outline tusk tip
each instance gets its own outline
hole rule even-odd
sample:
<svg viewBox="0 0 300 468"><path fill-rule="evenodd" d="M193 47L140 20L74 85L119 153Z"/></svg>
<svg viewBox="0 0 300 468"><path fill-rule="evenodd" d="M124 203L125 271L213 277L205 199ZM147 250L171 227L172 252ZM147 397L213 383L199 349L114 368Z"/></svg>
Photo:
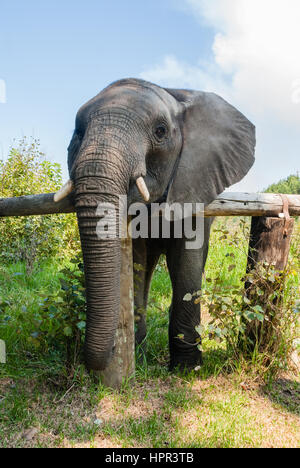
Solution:
<svg viewBox="0 0 300 468"><path fill-rule="evenodd" d="M139 177L136 181L137 186L139 191L145 202L148 202L150 199L150 195L147 186L143 177Z"/></svg>
<svg viewBox="0 0 300 468"><path fill-rule="evenodd" d="M70 179L59 191L54 194L54 202L56 203L62 200L68 196L73 191L74 187L73 183Z"/></svg>

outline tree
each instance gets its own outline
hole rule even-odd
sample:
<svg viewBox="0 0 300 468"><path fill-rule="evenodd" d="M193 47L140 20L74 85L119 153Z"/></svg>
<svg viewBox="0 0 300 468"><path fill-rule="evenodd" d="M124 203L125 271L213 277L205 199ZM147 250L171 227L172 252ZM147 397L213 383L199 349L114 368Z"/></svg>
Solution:
<svg viewBox="0 0 300 468"><path fill-rule="evenodd" d="M299 173L296 174L298 175L291 175L285 179L280 180L279 182L271 185L265 190L265 192L272 193L295 194L300 194L300 180Z"/></svg>
<svg viewBox="0 0 300 468"><path fill-rule="evenodd" d="M53 215L18 218L6 218L0 220L0 253L1 261L9 262L26 261L27 273L31 271L37 259L48 258L59 253L66 254L68 250L77 251L79 243L79 239L75 217L72 213L71 215ZM17 145L11 148L6 161L0 161L0 197L14 197L33 194L56 192L62 184L61 165L46 160L45 154L41 152L39 141L34 139L27 140L25 136Z"/></svg>

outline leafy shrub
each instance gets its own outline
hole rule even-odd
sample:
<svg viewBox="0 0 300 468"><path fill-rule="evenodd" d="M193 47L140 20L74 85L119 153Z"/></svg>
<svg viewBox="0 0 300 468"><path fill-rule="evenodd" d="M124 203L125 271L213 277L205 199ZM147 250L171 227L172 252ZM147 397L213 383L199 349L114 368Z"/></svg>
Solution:
<svg viewBox="0 0 300 468"><path fill-rule="evenodd" d="M0 253L1 261L7 263L25 260L28 273L32 271L37 258L48 258L58 253L62 254L78 252L79 246L79 238L75 216L71 215L53 215L12 218L3 218L0 222L0 236L2 240ZM61 168L59 164L49 162L45 159L45 155L40 151L40 144L38 140L27 141L24 137L16 147L12 147L6 162L0 161L0 197L16 197L24 195L55 192L62 186Z"/></svg>
<svg viewBox="0 0 300 468"><path fill-rule="evenodd" d="M34 318L34 326L35 330L27 340L35 347L39 348L46 352L51 348L60 348L63 353L65 353L67 364L70 366L76 364L82 346L80 346L84 339L86 322L86 310L85 289L83 267L81 257L79 256L71 260L70 266L63 269L59 272L59 277L61 288L56 292L44 298Z"/></svg>
<svg viewBox="0 0 300 468"><path fill-rule="evenodd" d="M271 185L265 190L265 192L272 193L295 194L300 194L300 179L299 174L295 175L291 175L285 179L280 180L279 182Z"/></svg>
<svg viewBox="0 0 300 468"><path fill-rule="evenodd" d="M300 309L299 292L299 280L297 271L299 258L291 259L290 263L284 272L279 272L270 264L258 264L243 277L240 285L224 284L224 264L228 275L237 267L234 253L228 253L224 258L215 279L206 278L206 287L201 291L196 291L192 294L186 294L183 300L203 304L210 316L209 323L197 325L196 330L199 334L198 347L201 351L203 340L214 340L224 344L231 355L238 359L242 356L253 361L254 356L268 375L275 375L279 370L288 366L289 357L293 349L293 344L297 335L297 327ZM248 235L248 229L244 229L244 233L241 237L241 231L232 234L224 229L216 229L220 240L229 247L234 245L237 247L244 242L244 234ZM184 340L184 336L179 334L178 339ZM293 247L300 240L294 239Z"/></svg>

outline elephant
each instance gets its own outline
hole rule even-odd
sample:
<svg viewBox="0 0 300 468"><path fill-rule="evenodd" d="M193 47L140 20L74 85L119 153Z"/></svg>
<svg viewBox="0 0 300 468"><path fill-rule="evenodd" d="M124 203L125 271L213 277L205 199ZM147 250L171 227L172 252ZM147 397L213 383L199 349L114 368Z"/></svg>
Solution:
<svg viewBox="0 0 300 468"><path fill-rule="evenodd" d="M245 116L223 99L214 93L190 90L165 88L140 79L129 78L114 82L81 107L77 113L74 133L68 148L68 164L70 180L57 196L60 200L72 191L82 246L86 284L87 311L86 334L84 352L86 365L89 370L104 370L113 356L115 335L118 324L120 301L120 238L101 239L97 237L96 228L99 217L97 207L99 203L109 203L117 208L119 196L128 196L128 203L141 202L147 205L162 200L168 203L198 203L209 204L228 187L240 181L253 165L255 152L255 127ZM184 238L133 239L133 263L142 265L138 272L139 284L135 294L135 309L137 316L136 342L141 343L146 335L146 311L148 294L152 275L161 254L165 252L172 285L173 295L169 315L169 334L170 368L191 368L202 363L201 353L195 343L198 336L195 327L200 321L200 305L182 300L186 293L200 290L208 249L212 219L204 218L204 242L201 248L194 250L186 249ZM184 340L178 340L178 334L184 334Z"/></svg>

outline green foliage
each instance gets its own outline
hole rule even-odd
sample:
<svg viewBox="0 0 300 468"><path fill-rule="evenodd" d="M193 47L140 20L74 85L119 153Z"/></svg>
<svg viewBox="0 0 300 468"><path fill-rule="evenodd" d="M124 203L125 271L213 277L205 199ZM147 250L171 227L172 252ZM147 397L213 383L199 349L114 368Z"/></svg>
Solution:
<svg viewBox="0 0 300 468"><path fill-rule="evenodd" d="M289 357L293 349L293 343L297 335L297 325L300 313L298 266L299 257L292 261L284 272L279 272L270 264L256 264L255 268L242 277L240 284L227 284L223 276L230 275L237 267L236 254L232 252L226 254L221 263L214 278L205 277L206 287L201 291L186 294L183 300L202 304L209 315L209 321L196 327L199 337L197 341L199 350L203 350L203 344L210 340L223 344L227 349L229 356L233 355L236 361L243 359L259 362L264 373L273 375L289 365ZM241 220L240 225L241 231L231 232L221 227L213 231L218 238L225 246L238 248L244 242L243 237L249 234L245 221ZM179 334L177 338L184 341L184 335Z"/></svg>
<svg viewBox="0 0 300 468"><path fill-rule="evenodd" d="M37 279L41 288L38 295L34 297L34 301L26 301L22 296L23 288L29 280L23 273L14 273L11 282L16 294L7 295L5 288L1 286L6 280L0 272L0 289L2 293L0 300L0 336L7 341L9 352L18 349L23 349L35 355L48 355L54 352L59 354L61 362L65 362L70 370L78 361L82 343L84 339L86 322L86 306L84 277L82 259L78 256L70 261L56 273L56 282L51 288ZM45 280L49 283L48 276Z"/></svg>
<svg viewBox="0 0 300 468"><path fill-rule="evenodd" d="M295 175L291 175L285 179L280 180L279 182L271 185L265 190L265 192L272 193L293 194L300 194L300 179L299 174Z"/></svg>
<svg viewBox="0 0 300 468"><path fill-rule="evenodd" d="M42 346L45 351L52 347L61 346L66 352L67 365L77 364L77 359L80 352L80 346L84 339L86 324L86 310L85 287L82 257L78 256L71 260L70 266L59 271L60 290L46 297L43 301L35 319L36 331L30 336L29 341L34 345L38 347Z"/></svg>
<svg viewBox="0 0 300 468"><path fill-rule="evenodd" d="M56 191L60 187L62 182L60 165L45 160L45 155L40 150L40 144L38 140L32 139L28 142L25 136L16 147L11 147L7 160L0 162L1 176L1 192L3 196L7 196L16 197L24 195L29 195L35 193L39 193L39 191L48 192Z"/></svg>
<svg viewBox="0 0 300 468"><path fill-rule="evenodd" d="M59 253L63 255L69 252L74 253L79 249L79 239L75 215L57 215L10 218L0 219L0 238L6 242L1 242L0 257L2 262L7 263L25 261L28 273L32 272L37 259L48 258ZM45 155L40 151L40 144L38 140L27 141L24 137L16 147L12 147L6 161L0 161L0 197L3 198L42 193L49 193L57 191L62 184L61 168L59 164L49 162L45 159Z"/></svg>

